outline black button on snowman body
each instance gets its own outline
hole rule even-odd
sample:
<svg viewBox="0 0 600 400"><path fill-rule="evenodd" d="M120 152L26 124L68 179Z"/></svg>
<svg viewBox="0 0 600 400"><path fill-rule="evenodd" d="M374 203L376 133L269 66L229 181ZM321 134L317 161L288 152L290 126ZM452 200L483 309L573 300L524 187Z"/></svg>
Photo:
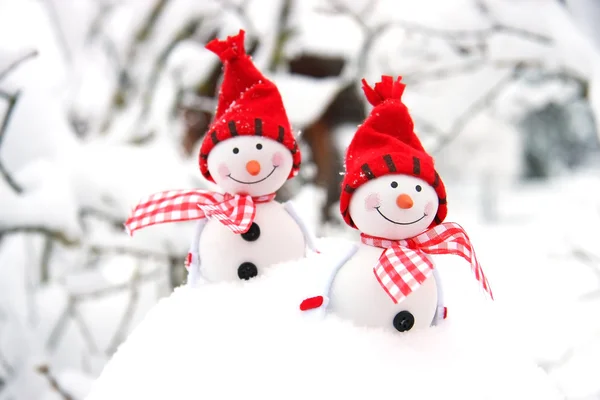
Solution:
<svg viewBox="0 0 600 400"><path fill-rule="evenodd" d="M254 263L248 262L243 262L238 268L238 277L242 280L248 280L258 275L258 269Z"/></svg>
<svg viewBox="0 0 600 400"><path fill-rule="evenodd" d="M258 269L254 263L250 262L243 262L238 268L238 277L242 280L248 280L258 275ZM249 242L253 242L257 240L260 236L260 229L259 225L254 221L247 232L241 234L242 239Z"/></svg>
<svg viewBox="0 0 600 400"><path fill-rule="evenodd" d="M260 236L260 229L259 225L255 222L253 222L250 227L248 231L242 234L241 235L241 236L245 241L252 242L257 240Z"/></svg>
<svg viewBox="0 0 600 400"><path fill-rule="evenodd" d="M393 324L394 328L400 332L408 331L413 327L415 320L413 314L408 311L402 311L395 315L393 320Z"/></svg>

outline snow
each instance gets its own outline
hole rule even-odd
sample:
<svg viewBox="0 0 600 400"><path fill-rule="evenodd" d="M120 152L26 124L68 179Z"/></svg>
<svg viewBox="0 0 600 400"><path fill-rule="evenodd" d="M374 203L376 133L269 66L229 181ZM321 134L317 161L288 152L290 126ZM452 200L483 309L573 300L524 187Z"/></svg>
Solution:
<svg viewBox="0 0 600 400"><path fill-rule="evenodd" d="M2 190L6 192L0 199L0 229L13 229L19 227L45 227L63 233L68 241L76 241L82 233L79 225L76 202L72 195L72 191L69 181L65 179L65 175L59 170L54 169L52 164L42 161L29 164L27 172L30 179L35 175L36 182L30 182L31 179L23 180L29 190L24 194L17 194L8 189ZM2 181L3 186L7 185Z"/></svg>
<svg viewBox="0 0 600 400"><path fill-rule="evenodd" d="M83 399L118 344L143 320L146 312L176 284L195 224L172 224L149 228L130 239L122 229L122 220L140 197L162 189L213 186L201 180L197 167L198 142L193 156L185 158L178 146L185 128L176 110L179 92L191 92L218 60L201 46L215 32L220 38L244 28L262 36L255 60L266 67L277 42L273 33L280 27L289 39L284 50L290 54L301 52L346 59L351 67L364 55L365 68L348 77L358 83L363 76L373 83L382 73L404 75L409 85L405 96L429 149L434 147L470 106L511 70L512 61L524 60L545 72L569 75L589 86L589 99L577 96L577 84L563 84L548 75L539 83L513 82L465 125L457 139L436 155L436 164L448 188L450 218L468 230L497 297L494 322L503 324L496 333L476 325L471 332L489 336L499 351L514 344L506 356L491 348L491 356L504 360L513 353L514 374L525 370L530 354L570 399L593 399L600 391L595 374L598 370L599 294L597 238L599 183L597 167L586 175L581 172L538 183L514 184L521 171L522 137L515 124L525 115L554 101L564 107L591 102L600 125L600 64L592 28L582 18L593 21L593 10L568 13L557 2L485 0L487 15L467 0L381 1L373 13L361 12L368 0L348 2L370 29L389 22L392 27L376 37L369 51L359 54L364 38L359 22L346 15L327 16L316 9L324 2L292 1L291 25L276 19L282 0L263 13L264 1L252 0L241 14L217 1L171 0L145 42L135 39L155 1L0 1L0 70L31 49L40 52L0 81L0 91L20 95L0 150L0 162L25 190L18 196L0 178L0 226L19 224L54 230L79 244L70 247L39 233L18 232L3 235L0 242L0 381L0 399L62 399L35 367L46 363L61 386L77 400ZM389 365L391 355L371 355L395 339L352 328L334 318L309 328L248 287L249 305L225 304L243 323L256 316L258 323L245 328L258 347L286 345L285 350L267 352L263 369L279 377L272 364L289 365L286 355L300 359L273 391L311 367L320 354L346 356L352 340L359 343L356 359ZM335 78L319 80L285 76L285 64L270 72L280 85L295 128L301 129L317 117L339 88ZM415 359L429 339L445 339L451 351L467 346L471 307L456 307L446 328L411 336L396 350ZM317 219L325 191L320 187L305 183L294 198L313 229L333 237L356 238L356 231L335 225L324 227ZM438 260L448 298L464 301L465 292L476 288L467 266L451 258ZM206 300L235 300L238 287L225 286L219 295L217 287L195 297L181 289L163 303L185 311L177 301L190 298L188 316ZM177 312L163 320L158 307L153 313L179 356L190 346L164 324L185 318ZM496 22L550 37L549 45L508 32L485 31ZM468 361L486 363L469 352L464 362L455 353L440 353L442 368L450 365L473 371ZM331 376L340 384L346 365L337 365L332 376L327 359L315 369L316 384ZM189 21L202 19L195 34L172 48L168 47ZM189 342L224 334L212 328L203 333L193 319ZM279 327L251 306L267 308L291 325ZM350 124L335 135L341 153L356 126ZM238 339L239 326L214 314L206 319L232 327L229 336ZM259 280L254 288L284 299L287 295ZM585 116L573 136L593 131ZM182 365L210 373L199 358ZM176 390L181 381L173 369L165 377ZM251 360L241 360L235 371L256 369ZM509 343L499 334L509 330L521 337ZM232 342L237 352L259 350L243 348L244 339ZM296 343L298 329L314 340ZM114 105L118 88L125 94L123 105ZM389 369L413 377L404 365ZM457 386L466 377L450 375L439 382L454 378ZM501 362L494 372L504 374L507 363ZM349 336L337 344L337 333L344 331ZM146 365L158 375L164 366ZM263 327L272 328L272 335L261 336ZM124 349L137 347L133 336ZM433 355L427 352L421 362L431 362ZM381 345L373 344L373 337L383 337ZM306 161L303 174L315 167ZM0 100L0 119L7 103ZM484 217L494 208L496 219ZM273 279L290 280L293 273ZM157 386L163 378L151 375ZM524 375L540 373L532 367ZM256 390L262 379L248 386Z"/></svg>
<svg viewBox="0 0 600 400"><path fill-rule="evenodd" d="M327 268L316 257L299 262L281 264L269 274L245 284L209 284L196 289L179 288L169 298L161 300L119 349L94 385L87 400L176 397L182 399L203 397L226 399L242 397L281 398L312 398L317 399L355 397L383 398L400 392L411 399L434 399L442 396L466 399L480 399L483 392L491 399L561 398L547 378L520 349L512 334L494 320L492 311L480 303L471 306L467 300L449 306L457 313L442 326L401 335L355 326L332 315L318 321L300 316L296 303L319 268ZM330 240L326 249L333 251L343 242ZM150 353L153 361L147 362Z"/></svg>
<svg viewBox="0 0 600 400"><path fill-rule="evenodd" d="M324 4L314 0L296 2L291 24L296 28L296 34L291 37L286 47L286 56L292 58L298 55L305 54L319 55L326 57L339 57L350 59L357 56L364 38L359 26L348 16L322 12Z"/></svg>
<svg viewBox="0 0 600 400"><path fill-rule="evenodd" d="M298 75L271 74L267 77L272 80L276 85L282 97L288 116L293 127L301 129L310 125L319 119L331 103L342 88L344 82L338 78L327 78L316 80L306 76Z"/></svg>

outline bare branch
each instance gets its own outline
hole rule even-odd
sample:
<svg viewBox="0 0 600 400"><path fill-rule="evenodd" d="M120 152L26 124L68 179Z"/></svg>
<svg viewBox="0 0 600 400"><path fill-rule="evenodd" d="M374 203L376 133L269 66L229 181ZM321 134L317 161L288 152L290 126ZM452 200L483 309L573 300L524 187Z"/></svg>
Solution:
<svg viewBox="0 0 600 400"><path fill-rule="evenodd" d="M143 249L138 249L125 246L109 246L93 245L88 249L93 255L106 254L126 255L130 255L134 257L143 258L148 258L163 259L168 258L174 256L165 252L161 252Z"/></svg>
<svg viewBox="0 0 600 400"><path fill-rule="evenodd" d="M412 32L416 32L432 36L441 37L450 40L484 40L493 34L502 33L506 33L521 37L528 40L536 42L540 44L549 45L553 43L552 38L546 36L538 33L525 30L520 28L512 27L494 22L489 28L474 30L446 30L434 28L403 20L393 20L394 24Z"/></svg>
<svg viewBox="0 0 600 400"><path fill-rule="evenodd" d="M96 354L99 352L92 335L91 331L85 322L82 315L77 308L77 304L73 304L73 307L71 307L70 314L71 318L75 321L81 333L83 338L92 354Z"/></svg>
<svg viewBox="0 0 600 400"><path fill-rule="evenodd" d="M63 388L61 387L59 383L53 375L50 370L49 366L44 364L37 367L36 370L39 374L43 375L47 380L50 386L65 400L75 400L75 398L71 395Z"/></svg>
<svg viewBox="0 0 600 400"><path fill-rule="evenodd" d="M45 345L47 349L53 349L57 346L66 326L70 319L71 309L74 305L73 299L69 299L69 302L63 311L60 316L49 335Z"/></svg>
<svg viewBox="0 0 600 400"><path fill-rule="evenodd" d="M13 368L10 364L1 350L0 351L0 367L2 367L6 372L9 377L13 375L14 375L15 372Z"/></svg>
<svg viewBox="0 0 600 400"><path fill-rule="evenodd" d="M502 78L483 95L468 107L454 122L448 134L444 136L432 151L432 155L440 151L458 137L468 123L482 111L489 106L492 101L501 94L504 89L514 80L515 70L511 71L513 72L507 74Z"/></svg>
<svg viewBox="0 0 600 400"><path fill-rule="evenodd" d="M246 28L247 33L251 35L255 35L258 31L252 21L249 17L247 12L246 12L249 1L248 0L244 0L237 4L230 0L217 0L217 3L224 9L232 12L239 17L242 21Z"/></svg>
<svg viewBox="0 0 600 400"><path fill-rule="evenodd" d="M73 59L67 38L63 29L58 12L56 9L55 4L53 0L46 0L42 2L46 6L48 15L51 22L51 26L55 33L61 51L66 62L70 65L73 63Z"/></svg>
<svg viewBox="0 0 600 400"><path fill-rule="evenodd" d="M580 296L580 300L593 300L600 297L600 257L581 247L574 246L574 247L571 251L571 255L580 262L588 267L589 267L595 278L597 283L595 289Z"/></svg>
<svg viewBox="0 0 600 400"><path fill-rule="evenodd" d="M22 233L36 233L44 235L58 241L62 244L66 246L73 246L79 244L79 240L74 240L67 237L63 232L46 227L38 226L30 226L24 225L22 226L12 226L5 228L0 228L0 236L7 234Z"/></svg>
<svg viewBox="0 0 600 400"><path fill-rule="evenodd" d="M117 229L122 229L125 221L111 214L101 210L90 207L83 207L79 212L79 218L93 217L97 218L101 220L108 221L113 228Z"/></svg>
<svg viewBox="0 0 600 400"><path fill-rule="evenodd" d="M18 193L22 193L23 192L23 188L16 182L12 176L7 170L3 163L0 160L0 174L2 177L4 179L14 192Z"/></svg>
<svg viewBox="0 0 600 400"><path fill-rule="evenodd" d="M0 97L8 102L8 106L1 124L0 125L0 148L4 138L10 121L17 102L20 96L20 92L18 90L15 94L10 94L6 92L0 90Z"/></svg>
<svg viewBox="0 0 600 400"><path fill-rule="evenodd" d="M92 300L112 295L126 290L130 287L130 283L126 282L126 283L105 287L97 290L79 294L72 295L72 301L77 302L89 301ZM157 269L157 270L151 272L140 276L138 279L138 284L153 281L160 275L161 271Z"/></svg>
<svg viewBox="0 0 600 400"><path fill-rule="evenodd" d="M8 106L3 118L2 122L0 125L0 150L4 139L16 104L20 96L20 92L17 91L16 93L12 95L2 91L0 91L0 96L8 102ZM15 193L23 193L23 188L15 180L1 161L0 162L0 174ZM11 68L15 68L18 63L14 63L13 67L9 67L5 72L11 70Z"/></svg>
<svg viewBox="0 0 600 400"><path fill-rule="evenodd" d="M8 66L5 70L1 71L0 72L0 81L1 81L19 66L26 61L37 56L38 55L38 51L36 50L32 50L16 60L12 63L8 65Z"/></svg>
<svg viewBox="0 0 600 400"><path fill-rule="evenodd" d="M139 290L138 286L141 275L137 266L129 285L130 287L130 293L126 309L122 316L117 328L105 353L109 356L115 353L120 344L124 341L127 336L129 327L130 327L132 320L139 298Z"/></svg>

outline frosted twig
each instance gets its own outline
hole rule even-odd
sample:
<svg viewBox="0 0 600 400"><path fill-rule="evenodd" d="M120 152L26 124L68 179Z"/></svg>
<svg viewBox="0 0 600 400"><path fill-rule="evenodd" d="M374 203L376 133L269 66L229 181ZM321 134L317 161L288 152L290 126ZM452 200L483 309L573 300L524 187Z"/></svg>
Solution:
<svg viewBox="0 0 600 400"><path fill-rule="evenodd" d="M28 60L37 56L38 55L38 51L36 50L32 50L16 60L12 63L7 66L3 71L0 71L0 81L1 81L9 74L13 71L24 62Z"/></svg>
<svg viewBox="0 0 600 400"><path fill-rule="evenodd" d="M157 60L155 62L146 84L147 89L145 91L142 100L142 110L140 114L140 119L145 117L150 110L156 90L155 91L160 76L163 71L169 56L179 43L193 35L201 21L203 18L191 18L160 53Z"/></svg>
<svg viewBox="0 0 600 400"><path fill-rule="evenodd" d="M1 350L0 351L0 367L2 367L6 372L9 377L13 375L15 371L14 370L13 368L7 360L5 356Z"/></svg>
<svg viewBox="0 0 600 400"><path fill-rule="evenodd" d="M252 21L248 16L247 9L249 1L248 0L244 0L237 4L230 0L215 0L224 9L232 11L240 18L245 26L247 33L251 35L255 35L258 32Z"/></svg>
<svg viewBox="0 0 600 400"><path fill-rule="evenodd" d="M11 188L11 189L17 193L22 193L23 190L21 186L17 183L1 161L0 162L0 174L2 177Z"/></svg>
<svg viewBox="0 0 600 400"><path fill-rule="evenodd" d="M72 302L87 301L92 300L100 298L126 290L131 287L128 282L126 283L110 286L93 291L81 294L72 295ZM161 271L158 269L149 273L141 275L137 280L138 285L139 284L154 280L158 275L159 277Z"/></svg>
<svg viewBox="0 0 600 400"><path fill-rule="evenodd" d="M41 365L36 368L38 373L44 376L47 380L50 386L65 400L75 400L75 398L71 395L63 388L52 374L48 365Z"/></svg>
<svg viewBox="0 0 600 400"><path fill-rule="evenodd" d="M14 226L9 226L4 228L0 228L0 236L5 234L24 233L36 233L44 235L58 241L62 244L66 246L73 246L79 244L79 240L75 239L71 239L66 236L63 232L49 228L41 226L16 225Z"/></svg>
<svg viewBox="0 0 600 400"><path fill-rule="evenodd" d="M517 67L512 71L504 76L481 97L471 104L454 122L448 134L442 137L436 147L432 150L432 154L437 153L457 138L468 123L489 105L506 87L509 83L513 81Z"/></svg>
<svg viewBox="0 0 600 400"><path fill-rule="evenodd" d="M591 271L594 275L596 279L597 283L596 289L584 294L580 298L583 300L588 300L593 299L600 296L600 257L592 253L585 249L578 247L574 247L571 251L571 255L583 264L589 267Z"/></svg>
<svg viewBox="0 0 600 400"><path fill-rule="evenodd" d="M58 12L55 6L54 0L47 0L42 2L46 6L51 24L50 24L55 33L58 42L64 58L68 64L72 64L73 59L67 38L63 29Z"/></svg>
<svg viewBox="0 0 600 400"><path fill-rule="evenodd" d="M115 353L118 347L125 339L128 333L128 330L131 324L132 320L139 298L139 290L138 285L140 281L141 275L139 272L139 264L138 264L129 283L130 293L127 305L125 311L120 320L117 329L114 334L106 351L106 355L110 356Z"/></svg>
<svg viewBox="0 0 600 400"><path fill-rule="evenodd" d="M130 247L124 246L109 246L93 245L89 247L89 251L93 254L107 254L130 255L139 258L151 258L162 259L172 257L181 257L167 252L161 252L143 249L138 249ZM180 256L183 258L183 255Z"/></svg>
<svg viewBox="0 0 600 400"><path fill-rule="evenodd" d="M14 94L10 94L0 90L0 98L4 99L8 102L8 106L3 118L2 122L0 125L0 149L4 140L8 127L9 123L18 100L21 93L18 91ZM0 159L0 174L6 182L11 188L15 193L23 193L23 188L16 181L9 172L4 165Z"/></svg>
<svg viewBox="0 0 600 400"><path fill-rule="evenodd" d="M397 19L395 19L384 24L391 24L401 27L405 30L413 32L417 32L432 36L437 36L452 40L476 39L482 40L495 33L507 33L522 37L529 40L544 44L550 44L553 42L552 38L539 33L530 31L523 29L502 24L496 21L492 21L489 27L484 29L468 30L450 30L433 28L413 22ZM369 16L364 12L367 8L372 12L377 4L377 0L372 1L367 4L364 10L358 13L352 11L345 2L338 0L329 0L330 9L322 8L318 10L325 13L339 13L347 15L353 19L363 28L368 28L364 18ZM491 19L491 15L486 12L486 16Z"/></svg>
<svg viewBox="0 0 600 400"><path fill-rule="evenodd" d="M70 310L70 314L71 318L75 321L78 326L83 338L87 344L88 348L92 354L98 354L98 349L96 345L90 330L77 308L77 305L74 303Z"/></svg>
<svg viewBox="0 0 600 400"><path fill-rule="evenodd" d="M94 208L90 207L83 207L79 212L79 217L83 218L91 216L107 221L111 224L111 226L118 229L122 229L123 227L124 220L119 218L99 209Z"/></svg>
<svg viewBox="0 0 600 400"><path fill-rule="evenodd" d="M45 345L47 349L54 349L57 345L60 339L68 321L70 320L71 309L74 305L73 299L70 299L67 305L61 314L57 322L54 326L47 340Z"/></svg>
<svg viewBox="0 0 600 400"><path fill-rule="evenodd" d="M92 354L97 354L98 350L91 334L91 332L83 320L81 315L76 308L77 302L75 298L72 295L69 299L67 306L63 311L58 321L52 330L46 342L46 347L50 349L54 348L58 343L66 326L67 322L71 319L76 322L77 327L78 326L83 338Z"/></svg>

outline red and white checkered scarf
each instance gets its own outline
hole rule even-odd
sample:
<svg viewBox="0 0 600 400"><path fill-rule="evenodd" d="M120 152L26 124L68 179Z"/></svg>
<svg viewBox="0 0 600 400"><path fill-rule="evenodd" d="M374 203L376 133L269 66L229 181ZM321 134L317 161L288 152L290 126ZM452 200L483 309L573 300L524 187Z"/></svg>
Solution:
<svg viewBox="0 0 600 400"><path fill-rule="evenodd" d="M443 223L411 239L399 240L388 240L367 235L361 233L361 241L365 244L386 249L382 254L378 263L374 268L375 276L384 290L392 299L394 303L398 303L419 287L432 273L434 266L425 254L451 254L460 256L470 262L473 273L484 289L493 300L492 291L479 263L467 234L461 226L455 223Z"/></svg>
<svg viewBox="0 0 600 400"><path fill-rule="evenodd" d="M131 237L136 230L149 226L161 223L171 222L188 221L211 217L217 219L234 233L239 234L247 232L253 222L256 212L256 203L263 203L275 199L275 194L271 194L257 197L239 194L234 195L227 193L223 194L205 190L174 190L156 193L146 197L134 208L125 224L126 229Z"/></svg>

